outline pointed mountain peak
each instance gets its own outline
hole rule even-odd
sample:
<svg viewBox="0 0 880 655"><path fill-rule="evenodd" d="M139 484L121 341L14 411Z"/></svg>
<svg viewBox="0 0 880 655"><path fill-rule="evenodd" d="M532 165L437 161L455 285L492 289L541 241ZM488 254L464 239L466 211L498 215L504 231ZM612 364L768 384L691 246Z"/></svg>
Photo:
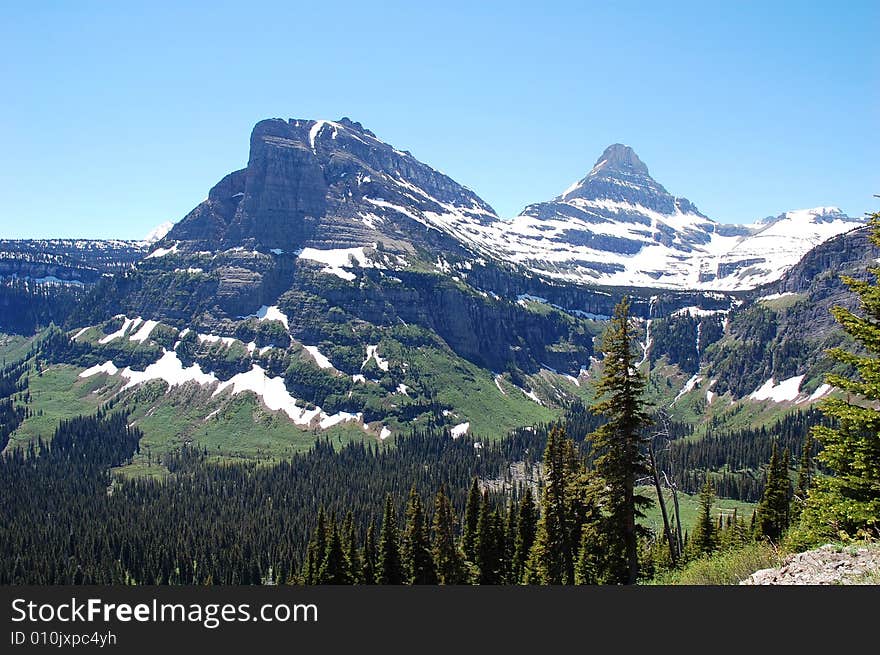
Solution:
<svg viewBox="0 0 880 655"><path fill-rule="evenodd" d="M642 187L660 195L669 195L664 188L651 178L647 167L630 146L617 143L607 147L586 176L566 189L558 199L565 201L577 198L597 199L619 195L617 191L611 191L608 185L635 187ZM671 206L672 200L671 195L667 204Z"/></svg>
<svg viewBox="0 0 880 655"><path fill-rule="evenodd" d="M648 168L639 158L635 152L630 146L617 143L608 146L599 158L591 171L590 175L595 175L600 173L609 173L613 171L638 174L646 176L649 176Z"/></svg>

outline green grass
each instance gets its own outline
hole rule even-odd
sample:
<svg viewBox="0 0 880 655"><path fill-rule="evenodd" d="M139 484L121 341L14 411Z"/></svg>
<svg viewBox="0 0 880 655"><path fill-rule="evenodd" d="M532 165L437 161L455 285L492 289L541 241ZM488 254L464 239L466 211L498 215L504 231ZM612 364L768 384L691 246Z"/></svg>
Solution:
<svg viewBox="0 0 880 655"><path fill-rule="evenodd" d="M805 300L810 296L806 293L795 293L790 295L786 295L780 298L768 299L759 299L760 304L767 308L777 312L781 312L792 307L798 303Z"/></svg>
<svg viewBox="0 0 880 655"><path fill-rule="evenodd" d="M29 375L29 390L31 398L28 408L35 414L26 419L10 437L10 447L22 446L41 437L45 440L51 439L60 420L82 415L93 414L104 401L105 397L100 391L107 386L107 377L99 375L79 380L78 375L82 369L66 365L57 365L48 368L39 373L32 371Z"/></svg>
<svg viewBox="0 0 880 655"><path fill-rule="evenodd" d="M5 364L11 364L25 359L36 337L26 338L22 336L0 333L0 363Z"/></svg>
<svg viewBox="0 0 880 655"><path fill-rule="evenodd" d="M716 498L712 507L712 516L716 519L720 515L726 518L733 515L734 509L738 517L746 520L747 524L757 504L722 498ZM691 530L696 522L699 511L699 496L679 492L678 495L681 518L682 531ZM653 505L645 511L646 517L640 521L643 525L652 529L658 534L662 533L663 527L661 510L657 501L657 495L653 486L643 486L638 488L639 492L647 496L653 501ZM670 521L673 521L674 504L671 491L664 488L664 497L667 511Z"/></svg>
<svg viewBox="0 0 880 655"><path fill-rule="evenodd" d="M779 566L783 556L767 543L753 543L742 547L689 562L682 569L661 575L647 583L649 584L670 585L735 585L758 570Z"/></svg>

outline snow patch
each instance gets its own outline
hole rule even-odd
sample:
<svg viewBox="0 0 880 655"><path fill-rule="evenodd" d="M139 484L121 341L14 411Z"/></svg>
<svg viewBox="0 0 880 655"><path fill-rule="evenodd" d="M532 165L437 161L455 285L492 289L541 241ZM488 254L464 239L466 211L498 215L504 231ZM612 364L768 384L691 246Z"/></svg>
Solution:
<svg viewBox="0 0 880 655"><path fill-rule="evenodd" d="M268 409L275 411L284 411L295 424L305 427L322 414L321 408L317 408L310 410L297 406L297 400L288 393L282 377L269 377L261 367L254 364L250 371L238 374L226 381L221 383L213 393L214 397L229 388L233 396L249 390L259 396Z"/></svg>
<svg viewBox="0 0 880 655"><path fill-rule="evenodd" d="M758 389L749 396L751 399L760 401L765 400L772 400L773 402L794 401L798 396L800 385L805 375L799 375L784 380L778 384L775 384L775 379L771 377Z"/></svg>
<svg viewBox="0 0 880 655"><path fill-rule="evenodd" d="M808 398L808 402L813 402L818 400L822 398L828 394L832 390L832 386L826 383L819 386Z"/></svg>
<svg viewBox="0 0 880 655"><path fill-rule="evenodd" d="M702 377L695 374L688 380L672 402L670 406L674 405L681 397L687 393L693 390L697 384L701 381Z"/></svg>
<svg viewBox="0 0 880 655"><path fill-rule="evenodd" d="M289 324L288 317L282 312L278 306L269 306L263 305L253 314L245 316L240 316L241 319L258 318L261 322L265 320L279 320L285 327L285 329L289 330Z"/></svg>
<svg viewBox="0 0 880 655"><path fill-rule="evenodd" d="M320 369L332 369L334 367L330 360L320 352L317 346L304 346L304 349L313 357Z"/></svg>
<svg viewBox="0 0 880 655"><path fill-rule="evenodd" d="M110 375L117 375L118 369L110 359L103 364L93 366L85 370L79 374L78 378L87 378L100 373L104 373Z"/></svg>
<svg viewBox="0 0 880 655"><path fill-rule="evenodd" d="M375 359L378 367L382 370L387 372L389 369L389 362L381 357L378 353L378 344L376 345L367 345L366 350L366 357L361 366L361 371L368 364L371 359Z"/></svg>
<svg viewBox="0 0 880 655"><path fill-rule="evenodd" d="M133 319L126 318L125 317L123 324L116 332L106 335L99 340L99 344L105 344L117 338L124 337L129 328L134 329L143 321L140 317Z"/></svg>
<svg viewBox="0 0 880 655"><path fill-rule="evenodd" d="M178 386L191 381L204 385L215 383L218 379L211 373L204 373L197 362L185 369L174 351L164 351L162 357L156 362L150 365L143 371L132 371L129 366L121 372L121 376L129 380L122 390L128 389L142 383L158 379L164 381L171 387Z"/></svg>
<svg viewBox="0 0 880 655"><path fill-rule="evenodd" d="M454 440L464 435L469 431L470 427L470 422L464 422L454 426L450 430L451 435Z"/></svg>
<svg viewBox="0 0 880 655"><path fill-rule="evenodd" d="M153 330L158 325L158 321L150 320L146 320L136 333L129 337L129 341L134 341L142 343L149 337Z"/></svg>
<svg viewBox="0 0 880 655"><path fill-rule="evenodd" d="M169 248L158 248L146 256L145 259L156 258L161 257L178 252L178 243L176 242Z"/></svg>

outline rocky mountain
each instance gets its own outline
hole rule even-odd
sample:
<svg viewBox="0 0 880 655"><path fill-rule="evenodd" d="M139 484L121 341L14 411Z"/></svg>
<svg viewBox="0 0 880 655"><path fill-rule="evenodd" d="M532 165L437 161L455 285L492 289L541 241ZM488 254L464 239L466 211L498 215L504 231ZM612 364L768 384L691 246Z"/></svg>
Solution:
<svg viewBox="0 0 880 655"><path fill-rule="evenodd" d="M571 282L666 288L741 291L775 280L816 244L864 223L831 207L794 211L750 225L724 225L704 215L688 199L675 197L651 177L647 167L630 147L616 143L607 148L587 175L552 201L530 205L509 224L504 246L506 256L534 271Z"/></svg>
<svg viewBox="0 0 880 655"><path fill-rule="evenodd" d="M288 253L308 248L326 249L377 248L397 256L413 255L420 247L436 253L461 252L469 243L469 231L498 220L493 210L471 191L415 159L410 153L397 150L357 123L344 118L339 121L271 120L260 121L252 131L248 167L225 176L208 194L208 198L172 228L151 254L154 258L171 249L188 252L242 248L263 252Z"/></svg>
<svg viewBox="0 0 880 655"><path fill-rule="evenodd" d="M472 191L381 140L357 122L271 119L258 123L252 131L248 167L228 174L209 191L207 198L162 236L163 227L141 242L9 242L8 284L0 286L0 303L20 320L0 319L0 328L24 332L53 323L65 329L47 339L44 353L50 363L77 368L76 388L104 403L122 397L136 420L173 440L192 438L203 429L220 433L230 420L240 429L243 397L256 415L285 416L295 441L314 431L384 437L424 426L498 436L515 427L550 419L576 400L589 400L588 380L598 363L597 341L616 302L626 293L643 328L641 366L652 376L651 399L693 421L717 395L729 394L730 403L746 399L770 379L780 381L803 374L791 399L810 396L819 383L820 365L803 372L805 358L827 342L796 346L806 338L786 313L797 284L818 284L822 274L801 253L856 223L832 209L793 212L749 226L723 226L664 189L630 147L610 145L589 174L551 202L532 205L510 222L502 219ZM813 252L835 270L847 267L834 238ZM180 401L186 404L186 422L155 426L151 421ZM70 282L50 296L21 281L50 276ZM778 285L750 293L743 289L775 279ZM249 419L243 422L262 440L266 430Z"/></svg>

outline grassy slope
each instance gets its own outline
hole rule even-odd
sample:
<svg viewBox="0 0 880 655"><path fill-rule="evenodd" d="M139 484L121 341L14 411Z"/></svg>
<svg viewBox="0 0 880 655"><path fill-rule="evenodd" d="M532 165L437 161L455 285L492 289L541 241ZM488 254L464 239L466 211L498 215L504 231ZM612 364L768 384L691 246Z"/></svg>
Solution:
<svg viewBox="0 0 880 655"><path fill-rule="evenodd" d="M17 362L25 358L36 337L25 338L19 335L11 335L0 332L0 364L4 363L9 364Z"/></svg>
<svg viewBox="0 0 880 655"><path fill-rule="evenodd" d="M738 517L744 518L748 522L756 505L751 503L721 498L716 498L712 507L712 516L716 518L720 515L725 518L732 515L735 509ZM699 499L698 495L678 493L681 515L681 523L683 531L692 529L696 522L699 511ZM656 492L653 487L639 487L640 492L652 499L653 505L645 512L646 516L641 523L658 533L662 533L662 515L659 505L656 501ZM664 496L667 512L671 521L674 509L672 494L670 490L664 490Z"/></svg>

